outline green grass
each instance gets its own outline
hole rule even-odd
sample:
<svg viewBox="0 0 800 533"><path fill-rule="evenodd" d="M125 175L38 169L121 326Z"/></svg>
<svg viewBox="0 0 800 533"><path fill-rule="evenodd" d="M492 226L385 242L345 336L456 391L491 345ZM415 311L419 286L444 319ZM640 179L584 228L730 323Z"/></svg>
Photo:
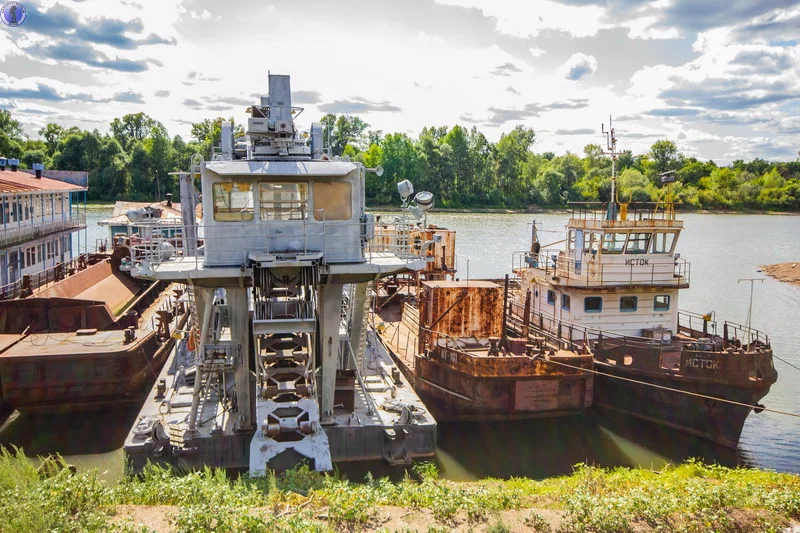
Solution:
<svg viewBox="0 0 800 533"><path fill-rule="evenodd" d="M702 532L780 531L790 520L800 518L800 476L743 468L733 469L691 461L656 472L642 469L602 469L577 464L573 475L537 481L523 478L462 483L440 480L433 464L416 465L400 483L370 477L356 484L334 475L322 475L302 466L285 474L257 480L242 478L232 481L221 471L208 469L183 475L152 465L139 477L127 478L115 486L105 486L94 472L71 473L67 469L42 473L21 452L0 450L0 532L148 532L147 528L115 516L116 505L172 505L171 525L180 533L222 531L256 532L327 531L378 529L387 509L399 508L433 517L432 523L422 530L447 531L458 525L476 531L504 532L517 529L503 512L521 510L520 519L528 531L591 532L659 531ZM559 526L550 525L540 512L558 515Z"/></svg>

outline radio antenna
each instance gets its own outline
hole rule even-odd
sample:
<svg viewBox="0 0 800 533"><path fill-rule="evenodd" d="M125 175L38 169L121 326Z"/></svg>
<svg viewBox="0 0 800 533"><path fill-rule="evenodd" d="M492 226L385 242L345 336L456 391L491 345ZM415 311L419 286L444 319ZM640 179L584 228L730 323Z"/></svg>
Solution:
<svg viewBox="0 0 800 533"><path fill-rule="evenodd" d="M608 220L616 220L617 212L616 168L616 161L618 157L616 146L617 141L611 115L609 115L609 129L605 130L605 125L601 123L601 130L606 139L607 150L604 153L611 156L612 166L611 197L609 203L607 217Z"/></svg>

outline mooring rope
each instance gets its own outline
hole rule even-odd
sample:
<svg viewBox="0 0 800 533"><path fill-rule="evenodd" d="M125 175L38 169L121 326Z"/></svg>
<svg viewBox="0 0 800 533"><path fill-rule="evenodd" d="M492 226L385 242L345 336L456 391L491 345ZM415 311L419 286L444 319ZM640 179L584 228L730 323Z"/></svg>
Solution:
<svg viewBox="0 0 800 533"><path fill-rule="evenodd" d="M664 386L602 372L592 369L592 370L548 359L547 362L592 373L630 382L669 391L712 400L753 409L760 411L765 411L788 416L800 418L800 414L781 411L757 405L752 405L722 398L720 398L684 390Z"/></svg>

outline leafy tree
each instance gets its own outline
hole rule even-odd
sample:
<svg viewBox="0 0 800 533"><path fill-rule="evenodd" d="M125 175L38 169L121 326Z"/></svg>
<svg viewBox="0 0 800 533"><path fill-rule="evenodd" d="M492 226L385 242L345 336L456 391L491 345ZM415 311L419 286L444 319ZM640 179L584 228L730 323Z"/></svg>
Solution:
<svg viewBox="0 0 800 533"><path fill-rule="evenodd" d="M117 140L123 148L128 148L134 141L142 141L151 134L154 129L158 129L166 132L163 125L142 112L125 115L121 118L115 118L110 124L112 134Z"/></svg>
<svg viewBox="0 0 800 533"><path fill-rule="evenodd" d="M652 145L649 155L653 163L653 169L658 175L671 170L677 170L680 166L681 157L674 142L667 140L659 140Z"/></svg>
<svg viewBox="0 0 800 533"><path fill-rule="evenodd" d="M54 123L48 123L45 127L39 130L39 135L45 139L48 155L52 156L65 133L64 129L60 126Z"/></svg>
<svg viewBox="0 0 800 533"><path fill-rule="evenodd" d="M329 148L331 156L340 156L344 154L345 147L349 144L359 150L368 146L367 143L371 144L372 139L367 139L365 133L369 125L360 118L349 115L344 115L326 114L320 121L323 127L323 139L325 146Z"/></svg>
<svg viewBox="0 0 800 533"><path fill-rule="evenodd" d="M51 166L47 163L49 159L46 153L42 150L30 150L26 151L21 159L22 164L28 168L32 168L32 165L38 163L43 163L46 167Z"/></svg>

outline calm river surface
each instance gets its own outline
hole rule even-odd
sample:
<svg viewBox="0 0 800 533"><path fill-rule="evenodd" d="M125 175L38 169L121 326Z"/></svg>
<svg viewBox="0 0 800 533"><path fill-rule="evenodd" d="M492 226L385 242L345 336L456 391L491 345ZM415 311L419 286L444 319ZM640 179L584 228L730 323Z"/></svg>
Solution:
<svg viewBox="0 0 800 533"><path fill-rule="evenodd" d="M606 466L637 465L658 467L666 462L696 457L729 465L740 464L800 473L800 419L768 412L749 416L737 452L722 449L667 429L624 418L598 418L592 415L562 419L506 423L440 424L438 461L445 477L462 480L491 476L499 477L520 476L540 477L568 473L575 463L584 462ZM691 264L691 288L681 292L681 308L702 312L715 311L718 319L745 323L749 298L749 284L737 283L738 278L765 277L757 272L759 265L800 260L800 216L678 214L686 225L677 249ZM122 471L122 443L137 414L138 408L98 415L19 417L8 422L0 433L0 443L22 446L29 455L59 452L80 468L97 468L106 480L118 479ZM529 248L530 224L534 218L541 223L541 238L544 244L561 240L568 214L456 214L432 213L427 221L456 230L459 277L478 278L498 278L511 271L511 253ZM800 367L800 288L768 279L754 287L753 325L770 335L775 355ZM773 409L800 413L796 395L800 388L800 372L776 359L779 379L762 403ZM88 243L106 235L95 223L110 214L110 210L94 210L89 213ZM352 478L363 473L353 470Z"/></svg>

